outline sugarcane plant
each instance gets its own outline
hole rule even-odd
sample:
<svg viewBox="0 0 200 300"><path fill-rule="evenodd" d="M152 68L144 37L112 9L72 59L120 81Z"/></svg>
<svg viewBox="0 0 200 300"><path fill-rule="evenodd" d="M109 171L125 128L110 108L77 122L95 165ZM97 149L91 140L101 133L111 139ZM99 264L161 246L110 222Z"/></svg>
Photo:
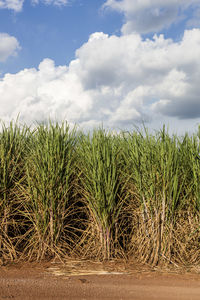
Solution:
<svg viewBox="0 0 200 300"><path fill-rule="evenodd" d="M175 136L171 138L164 128L155 135L149 134L145 127L143 132L134 132L124 136L124 144L125 154L124 156L125 164L129 166L127 170L130 174L130 194L134 191L132 202L136 201L138 205L137 209L133 211L133 215L137 217L137 221L133 227L133 247L141 261L147 262L154 265L158 264L160 258L166 256L166 253L170 252L170 245L169 232L175 222L177 208L180 203L180 194L185 180L185 176L180 177L181 169L180 158L178 154L178 150L177 141Z"/></svg>
<svg viewBox="0 0 200 300"><path fill-rule="evenodd" d="M50 256L59 255L68 252L71 246L69 227L73 233L72 217L73 211L73 188L72 184L74 177L75 143L76 145L75 129L70 130L69 126L66 122L61 124L49 122L48 124L42 124L38 125L35 131L32 131L32 136L28 144L25 167L25 180L21 186L21 197L23 204L23 209L21 212L27 221L27 228L24 237L25 242L24 251L28 257L36 257L37 260Z"/></svg>
<svg viewBox="0 0 200 300"><path fill-rule="evenodd" d="M81 135L78 149L79 165L78 163L79 176L79 184L78 189L82 199L88 208L89 214L90 226L89 235L92 231L92 227L95 227L97 232L97 236L92 238L98 240L100 245L100 252L99 257L103 259L110 259L114 254L114 249L113 244L116 248L117 241L118 223L118 219L124 200L125 202L124 191L125 185L120 180L122 179L121 168L121 151L116 142L116 136L113 136L105 131L104 129L100 128L86 135Z"/></svg>
<svg viewBox="0 0 200 300"><path fill-rule="evenodd" d="M17 123L11 122L6 126L6 124L2 122L1 124L0 141L0 256L4 259L10 259L12 260L17 257L16 245L19 239L18 235L19 233L18 226L19 225L18 218L15 216L18 214L19 204L17 200L18 189L17 187L24 175L23 155L25 150L25 143L27 136L28 128L25 126L20 127Z"/></svg>

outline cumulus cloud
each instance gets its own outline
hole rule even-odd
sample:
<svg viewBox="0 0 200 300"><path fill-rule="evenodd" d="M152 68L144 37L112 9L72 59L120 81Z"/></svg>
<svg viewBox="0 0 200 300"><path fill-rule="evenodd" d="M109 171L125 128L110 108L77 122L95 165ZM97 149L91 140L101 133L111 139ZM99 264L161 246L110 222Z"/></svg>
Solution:
<svg viewBox="0 0 200 300"><path fill-rule="evenodd" d="M75 73L69 71L66 66L62 66L56 67L51 59L44 59L40 64L38 68L26 69L16 74L6 74L0 82L1 115L6 121L16 117L20 113L21 120L27 123L31 123L35 121L42 121L47 120L50 116L58 119L77 120L82 119L84 113L87 114L87 111L90 107L90 98L83 90L80 81Z"/></svg>
<svg viewBox="0 0 200 300"><path fill-rule="evenodd" d="M152 32L158 32L164 28L169 27L173 23L183 19L185 17L184 13L189 7L193 9L194 14L196 14L196 10L200 7L200 0L170 0L166 1L160 0L119 0L107 0L105 4L104 3L104 8L110 8L124 14L126 21L122 28L123 34L129 34L133 32L137 32L141 34L144 34ZM194 22L197 21L197 18L191 16L192 21L195 18Z"/></svg>
<svg viewBox="0 0 200 300"><path fill-rule="evenodd" d="M114 35L110 36L103 33L95 33L90 36L89 40L76 51L76 58L67 66L56 66L52 60L44 59L37 69L25 69L16 74L6 74L0 81L0 97L1 105L0 118L14 119L20 113L21 120L31 124L34 120L41 121L50 117L60 120L66 119L71 123L78 123L85 126L93 126L103 122L106 126L115 127L131 126L134 122L148 121L159 116L166 116L184 119L192 119L200 117L200 87L199 83L200 73L200 29L185 31L183 38L180 42L175 42L170 39L165 39L163 35L155 35L153 40L147 39L143 40L139 34L124 35L120 37Z"/></svg>
<svg viewBox="0 0 200 300"><path fill-rule="evenodd" d="M9 56L12 56L17 54L17 52L20 48L19 43L16 38L5 33L0 33L0 62L2 62L6 61Z"/></svg>

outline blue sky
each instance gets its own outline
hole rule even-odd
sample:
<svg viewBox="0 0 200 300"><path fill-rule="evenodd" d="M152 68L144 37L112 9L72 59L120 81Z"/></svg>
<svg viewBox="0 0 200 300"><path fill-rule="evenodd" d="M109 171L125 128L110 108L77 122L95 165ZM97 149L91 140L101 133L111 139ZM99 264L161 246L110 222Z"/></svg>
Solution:
<svg viewBox="0 0 200 300"><path fill-rule="evenodd" d="M52 0L40 1L0 0L0 118L7 122L20 114L20 121L28 123L39 122L51 118L59 120L66 119L72 125L76 123L85 128L92 128L102 123L107 127L118 129L129 129L145 121L149 128L159 129L163 123L169 125L170 129L179 133L195 131L200 121L200 87L199 83L200 73L200 0L170 0L166 2L159 0Z"/></svg>
<svg viewBox="0 0 200 300"><path fill-rule="evenodd" d="M104 32L110 34L119 34L123 16L115 12L103 12L101 8L105 1L85 0L74 0L65 6L46 5L42 3L34 6L30 1L24 2L22 11L18 12L7 9L0 10L0 30L16 37L20 44L21 48L18 57L8 59L5 64L1 65L1 72L5 73L8 72L17 72L24 68L35 67L46 57L53 59L57 65L62 64L68 64L75 56L75 51L85 42L87 42L89 35L95 32Z"/></svg>

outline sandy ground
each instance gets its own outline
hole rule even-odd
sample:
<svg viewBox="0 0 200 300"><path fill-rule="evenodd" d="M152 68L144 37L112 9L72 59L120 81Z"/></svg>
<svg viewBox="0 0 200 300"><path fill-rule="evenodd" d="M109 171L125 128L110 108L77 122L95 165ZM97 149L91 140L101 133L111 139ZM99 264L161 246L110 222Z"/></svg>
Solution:
<svg viewBox="0 0 200 300"><path fill-rule="evenodd" d="M142 300L162 300L166 299L173 300L200 300L200 274L184 273L184 274L168 272L163 270L153 271L147 268L141 268L140 266L116 265L116 263L105 265L95 263L71 261L64 266L60 263L24 264L18 264L3 266L0 267L0 299L77 299L84 300L88 299L99 300L107 299Z"/></svg>

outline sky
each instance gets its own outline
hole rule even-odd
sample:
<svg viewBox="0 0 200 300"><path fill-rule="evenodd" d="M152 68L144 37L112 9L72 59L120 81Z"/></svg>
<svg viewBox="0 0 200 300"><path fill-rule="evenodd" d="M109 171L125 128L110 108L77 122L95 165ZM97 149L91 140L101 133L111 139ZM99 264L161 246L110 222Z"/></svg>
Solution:
<svg viewBox="0 0 200 300"><path fill-rule="evenodd" d="M159 130L164 124L168 126L171 132L182 134L186 132L196 132L200 123L200 0L43 0L0 0L0 119L7 123L18 118L21 123L32 124L36 122L44 122L50 119L58 121L67 120L72 126L76 124L85 129L90 129L102 125L107 128L118 130L130 130L143 124L153 130Z"/></svg>

